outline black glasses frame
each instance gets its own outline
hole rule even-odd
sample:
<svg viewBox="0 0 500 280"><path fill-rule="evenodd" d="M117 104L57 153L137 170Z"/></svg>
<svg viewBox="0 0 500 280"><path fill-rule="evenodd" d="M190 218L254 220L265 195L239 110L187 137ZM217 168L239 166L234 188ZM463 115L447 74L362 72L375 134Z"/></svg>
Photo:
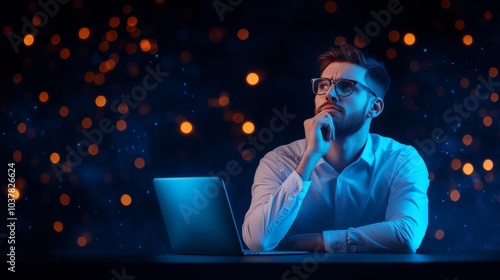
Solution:
<svg viewBox="0 0 500 280"><path fill-rule="evenodd" d="M371 89L359 82L354 80L348 79L341 79L337 80L325 78L315 78L311 79L312 86L312 90L315 95L325 95L328 90L333 85L336 92L338 96L345 97L349 96L353 93L355 85L359 85L367 91L372 94L376 97L378 97L376 93L371 90ZM330 84L329 85L328 89L321 93L316 92L315 87L315 83L320 80L322 81L326 81ZM342 91L337 89L337 87L340 83L341 82L348 82L352 83L353 90L352 90L347 94L343 93Z"/></svg>

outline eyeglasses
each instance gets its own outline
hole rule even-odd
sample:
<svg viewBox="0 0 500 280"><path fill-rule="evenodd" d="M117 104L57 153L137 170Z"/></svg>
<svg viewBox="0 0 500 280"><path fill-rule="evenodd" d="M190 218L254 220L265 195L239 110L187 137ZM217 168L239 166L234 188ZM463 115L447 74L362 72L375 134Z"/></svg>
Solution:
<svg viewBox="0 0 500 280"><path fill-rule="evenodd" d="M330 88L333 83L336 94L339 96L344 97L351 95L356 88L356 85L359 85L366 90L372 94L377 97L376 93L374 93L371 89L355 80L345 79L336 80L324 78L311 78L312 86L312 90L315 95L324 95Z"/></svg>

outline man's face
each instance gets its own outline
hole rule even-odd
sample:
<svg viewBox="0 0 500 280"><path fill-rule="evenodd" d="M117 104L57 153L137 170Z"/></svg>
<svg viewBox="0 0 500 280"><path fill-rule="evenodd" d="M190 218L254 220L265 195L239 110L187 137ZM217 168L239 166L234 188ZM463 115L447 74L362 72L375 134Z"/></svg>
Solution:
<svg viewBox="0 0 500 280"><path fill-rule="evenodd" d="M333 84L325 95L316 95L315 100L315 115L323 111L327 111L332 116L335 128L335 133L337 138L341 138L352 135L361 129L366 122L368 112L371 107L371 100L375 98L372 94L368 92L358 84L352 94L346 97L341 97L336 93ZM366 69L358 65L345 62L333 62L325 68L321 76L322 78L335 79L333 80L346 79L354 80L364 85L370 87L370 83L365 79Z"/></svg>

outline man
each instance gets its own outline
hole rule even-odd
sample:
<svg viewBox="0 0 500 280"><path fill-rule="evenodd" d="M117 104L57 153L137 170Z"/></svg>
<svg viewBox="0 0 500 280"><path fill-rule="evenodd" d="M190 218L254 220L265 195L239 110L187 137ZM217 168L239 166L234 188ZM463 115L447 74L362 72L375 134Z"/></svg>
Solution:
<svg viewBox="0 0 500 280"><path fill-rule="evenodd" d="M380 115L384 107L383 99L390 85L390 79L383 63L349 44L332 48L318 57L321 78L312 79L312 90L315 94L315 113L313 117L304 121L305 138L276 148L265 155L259 162L252 187L252 201L244 220L242 230L244 242L250 249L261 250L281 249L338 252L398 252L415 253L422 241L428 224L428 205L427 190L429 185L428 172L424 162L415 149L389 138L370 133L371 120Z"/></svg>

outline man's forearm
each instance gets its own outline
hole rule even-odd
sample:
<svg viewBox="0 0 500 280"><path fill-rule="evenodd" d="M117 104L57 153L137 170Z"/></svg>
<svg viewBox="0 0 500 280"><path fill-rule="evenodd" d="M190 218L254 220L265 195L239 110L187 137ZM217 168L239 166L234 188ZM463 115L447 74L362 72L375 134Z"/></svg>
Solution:
<svg viewBox="0 0 500 280"><path fill-rule="evenodd" d="M271 192L274 187L270 187L269 183L255 184L253 192L253 198L250 208L245 217L243 228L243 237L245 242L249 248L263 250L273 249L281 240L285 236L292 225L298 212L299 212L302 201L305 196L310 185L310 182L303 182L300 177L296 172L292 172L282 185ZM265 194L269 192L269 196Z"/></svg>
<svg viewBox="0 0 500 280"><path fill-rule="evenodd" d="M300 234L288 236L284 238L280 243L277 249L284 250L302 250L314 252L324 252L326 251L324 242L323 233L309 233L307 234Z"/></svg>
<svg viewBox="0 0 500 280"><path fill-rule="evenodd" d="M314 154L304 153L304 154L297 166L295 170L300 176L304 181L310 181L311 179L311 175L313 171L316 164L321 157L319 154Z"/></svg>

